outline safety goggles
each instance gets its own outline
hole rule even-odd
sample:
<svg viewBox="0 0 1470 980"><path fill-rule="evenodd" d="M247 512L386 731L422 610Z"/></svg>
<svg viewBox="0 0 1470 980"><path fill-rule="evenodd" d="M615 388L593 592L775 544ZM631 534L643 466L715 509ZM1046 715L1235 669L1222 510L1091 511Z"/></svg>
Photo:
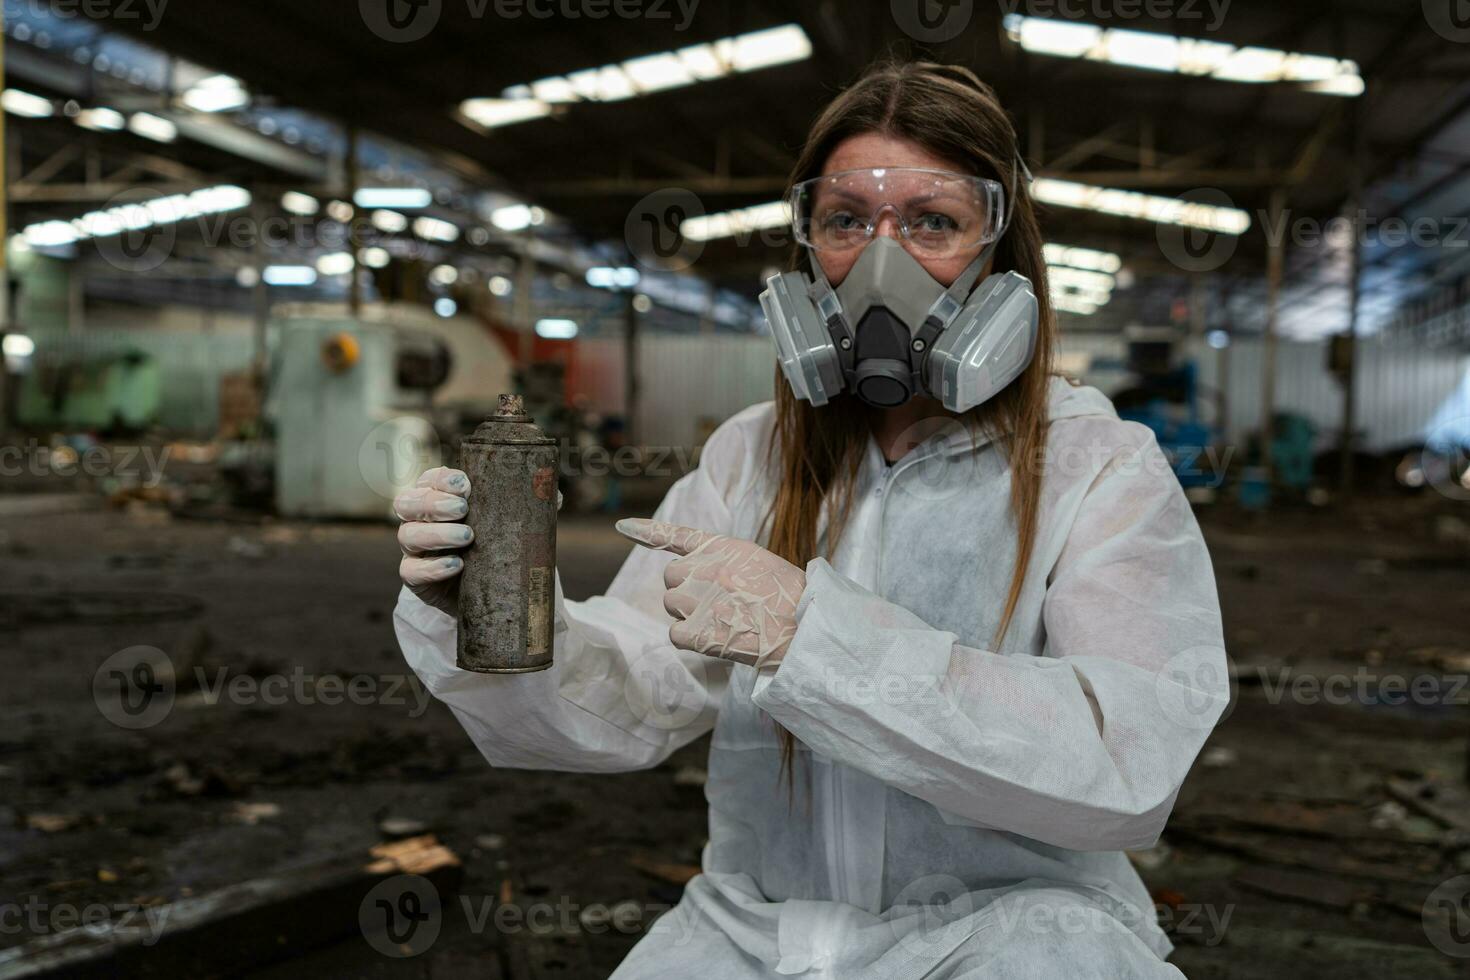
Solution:
<svg viewBox="0 0 1470 980"><path fill-rule="evenodd" d="M991 243L1002 235L1007 217L1005 187L994 179L923 168L881 168L845 171L804 181L793 187L790 198L796 240L812 249L837 251L864 247L877 231L886 212L893 214L900 236L914 252L942 256Z"/></svg>

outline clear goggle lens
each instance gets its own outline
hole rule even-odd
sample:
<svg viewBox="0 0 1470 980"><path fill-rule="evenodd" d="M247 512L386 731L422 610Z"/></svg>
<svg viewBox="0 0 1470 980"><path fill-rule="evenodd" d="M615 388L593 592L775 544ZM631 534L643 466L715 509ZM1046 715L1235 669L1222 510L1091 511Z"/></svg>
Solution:
<svg viewBox="0 0 1470 980"><path fill-rule="evenodd" d="M928 254L949 254L987 244L1002 235L1006 211L1004 187L996 180L948 172L913 168L886 168L840 172L796 184L791 193L793 222L797 241L816 250L862 248L879 230L885 220L893 220L900 236L915 250Z"/></svg>

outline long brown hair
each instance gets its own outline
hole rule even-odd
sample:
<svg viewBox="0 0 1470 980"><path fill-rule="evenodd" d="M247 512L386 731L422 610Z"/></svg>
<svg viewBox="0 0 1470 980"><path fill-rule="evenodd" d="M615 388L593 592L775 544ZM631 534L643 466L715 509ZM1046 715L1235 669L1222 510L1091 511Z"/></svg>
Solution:
<svg viewBox="0 0 1470 980"><path fill-rule="evenodd" d="M1047 393L1055 343L1055 317L1049 301L1041 233L1027 184L1019 170L1017 136L994 91L967 68L923 62L890 62L872 68L831 102L815 122L791 176L791 184L819 176L830 154L847 138L872 133L905 139L980 176L999 180L1015 197L1011 223L993 254L994 272L1016 271L1031 279L1040 308L1040 332L1034 357L1021 376L990 400L969 412L966 419L989 435L1006 455L1011 467L1011 509L1018 540L1018 555L995 643L1004 639L1020 598L1036 534L1041 487L1041 461L1047 433ZM819 519L824 505L828 508L825 555L832 556L852 508L854 485L868 437L867 414L856 400L842 393L819 409L795 398L777 371L776 418L770 447L779 482L766 522L768 549L800 567L817 556ZM796 739L781 728L782 766L790 777ZM799 250L793 256L793 266L802 259Z"/></svg>

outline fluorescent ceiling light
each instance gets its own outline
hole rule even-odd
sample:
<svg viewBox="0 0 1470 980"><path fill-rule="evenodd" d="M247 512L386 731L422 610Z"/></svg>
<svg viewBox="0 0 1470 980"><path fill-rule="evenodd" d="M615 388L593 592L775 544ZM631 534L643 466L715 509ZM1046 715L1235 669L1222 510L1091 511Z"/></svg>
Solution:
<svg viewBox="0 0 1470 980"><path fill-rule="evenodd" d="M549 116L553 110L550 104L530 99L475 98L462 101L459 108L461 113L476 124L486 128L495 128Z"/></svg>
<svg viewBox="0 0 1470 980"><path fill-rule="evenodd" d="M568 319L541 319L535 325L535 332L538 336L548 339L567 340L577 336L579 327L575 321Z"/></svg>
<svg viewBox="0 0 1470 980"><path fill-rule="evenodd" d="M1288 55L1288 64L1284 69L1294 80L1305 81L1327 81L1342 77L1343 73L1338 60L1330 57L1298 53Z"/></svg>
<svg viewBox="0 0 1470 980"><path fill-rule="evenodd" d="M1060 295L1084 300L1100 307L1107 304L1111 298L1111 290L1105 289L1089 288L1085 286L1061 284L1053 284L1051 291L1053 296Z"/></svg>
<svg viewBox="0 0 1470 980"><path fill-rule="evenodd" d="M692 241L700 242L729 237L739 237L761 230L789 225L791 221L790 206L786 201L768 203L731 211L687 219L681 224L680 229L684 237Z"/></svg>
<svg viewBox="0 0 1470 980"><path fill-rule="evenodd" d="M277 265L266 267L263 273L263 279L268 285L279 286L308 286L314 284L317 280L317 270L311 266L303 265Z"/></svg>
<svg viewBox="0 0 1470 980"><path fill-rule="evenodd" d="M187 194L171 195L88 213L70 221L52 220L26 226L22 233L31 246L58 246L96 237L102 237L181 221L204 215L227 212L248 206L252 200L249 192L235 185L219 185Z"/></svg>
<svg viewBox="0 0 1470 980"><path fill-rule="evenodd" d="M1007 21L1007 30L1026 50L1061 57L1080 57L1086 54L1098 44L1103 32L1101 28L1089 24L1032 17L1019 17L1015 23Z"/></svg>
<svg viewBox="0 0 1470 980"><path fill-rule="evenodd" d="M500 98L478 98L462 101L459 112L484 128L503 126L549 116L557 105L581 102L608 102L619 101L811 58L812 43L800 26L791 24L696 45L542 79L504 89Z"/></svg>
<svg viewBox="0 0 1470 980"><path fill-rule="evenodd" d="M1064 267L1053 267L1048 269L1048 280L1052 285L1064 286L1101 293L1109 293L1115 285L1114 277L1110 274Z"/></svg>
<svg viewBox="0 0 1470 980"><path fill-rule="evenodd" d="M28 246L39 247L58 246L72 244L84 237L69 222L56 220L37 223L28 226L22 231Z"/></svg>
<svg viewBox="0 0 1470 980"><path fill-rule="evenodd" d="M33 354L35 347L34 339L22 334L10 333L5 335L3 342L0 342L0 350L5 356L19 358L28 357Z"/></svg>
<svg viewBox="0 0 1470 980"><path fill-rule="evenodd" d="M451 222L427 216L420 216L413 221L413 231L418 237L433 241L452 242L458 239L460 232L459 227Z"/></svg>
<svg viewBox="0 0 1470 980"><path fill-rule="evenodd" d="M696 80L693 71L674 51L629 60L623 64L623 72L637 90L646 93L690 85Z"/></svg>
<svg viewBox="0 0 1470 980"><path fill-rule="evenodd" d="M390 255L387 250L376 246L361 249L358 254L359 259L363 265L374 269L387 267L390 260Z"/></svg>
<svg viewBox="0 0 1470 980"><path fill-rule="evenodd" d="M77 125L96 131L116 131L124 129L126 125L126 119L120 112L106 107L98 107L81 110L75 120Z"/></svg>
<svg viewBox="0 0 1470 980"><path fill-rule="evenodd" d="M731 64L735 72L748 72L807 59L812 55L812 44L800 26L793 24L740 35L714 43L716 59Z"/></svg>
<svg viewBox="0 0 1470 980"><path fill-rule="evenodd" d="M1083 316L1090 315L1109 303L1116 282L1114 274L1120 270L1122 265L1120 257L1114 253L1074 246L1068 246L1048 243L1044 247L1049 293L1053 307L1061 311Z"/></svg>
<svg viewBox="0 0 1470 980"><path fill-rule="evenodd" d="M1058 57L1079 58L1134 68L1206 77L1243 83L1301 83L1305 91L1352 97L1363 94L1363 81L1356 61L1254 46L1247 47L1159 33L1099 27L1090 24L1009 14L1002 20L1010 38L1029 52Z"/></svg>
<svg viewBox="0 0 1470 980"><path fill-rule="evenodd" d="M1213 73L1213 77L1225 80L1250 83L1257 83L1269 80L1278 80L1284 71L1287 55L1285 51L1255 47L1239 48L1218 68Z"/></svg>
<svg viewBox="0 0 1470 980"><path fill-rule="evenodd" d="M365 208L399 208L414 209L428 207L432 202L432 193L426 189L410 187L372 187L360 188L354 192L353 199L357 206Z"/></svg>
<svg viewBox="0 0 1470 980"><path fill-rule="evenodd" d="M1225 64L1236 50L1236 46L1226 43L1194 39L1187 39L1188 44L1181 41L1180 48L1179 73L1191 75L1211 76Z"/></svg>
<svg viewBox="0 0 1470 980"><path fill-rule="evenodd" d="M533 222L532 208L527 205L521 204L507 206L496 209L491 213L490 221L498 228L504 231L519 231L531 226Z"/></svg>
<svg viewBox="0 0 1470 980"><path fill-rule="evenodd" d="M355 267L355 261L351 253L345 252L336 252L323 255L317 259L316 266L317 272L324 276L343 275L351 273Z"/></svg>
<svg viewBox="0 0 1470 980"><path fill-rule="evenodd" d="M1122 267L1121 257L1114 253L1075 246L1047 243L1044 247L1044 259L1049 266L1061 266L1108 273L1117 273Z"/></svg>
<svg viewBox="0 0 1470 980"><path fill-rule="evenodd" d="M397 212L389 210L375 210L371 215L369 220L376 228L387 233L398 233L407 229L409 224L407 217Z"/></svg>
<svg viewBox="0 0 1470 980"><path fill-rule="evenodd" d="M282 196L280 200L281 207L290 213L302 216L309 216L317 213L320 206L318 201L310 195L296 191L287 191Z"/></svg>
<svg viewBox="0 0 1470 980"><path fill-rule="evenodd" d="M1107 44L1109 60L1116 64L1143 69L1170 72L1177 72L1181 61L1181 45L1179 39L1172 36L1148 32L1115 29L1110 31Z"/></svg>
<svg viewBox="0 0 1470 980"><path fill-rule="evenodd" d="M635 287L639 282L641 277L639 272L636 268L628 267L596 267L588 270L586 274L586 281L588 285L598 288L613 289L621 288L628 289Z"/></svg>
<svg viewBox="0 0 1470 980"><path fill-rule="evenodd" d="M52 116L55 108L51 100L19 89L6 88L0 96L0 103L6 113L29 118L44 118Z"/></svg>
<svg viewBox="0 0 1470 980"><path fill-rule="evenodd" d="M173 142L177 136L177 128L171 121L155 115L140 112L132 115L128 121L128 129L135 134L158 142L167 143Z"/></svg>
<svg viewBox="0 0 1470 980"><path fill-rule="evenodd" d="M209 113L239 109L249 104L250 97L238 79L228 75L218 74L201 79L192 86L182 95L181 100L184 105L197 111Z"/></svg>
<svg viewBox="0 0 1470 980"><path fill-rule="evenodd" d="M1098 309L1097 305L1079 297L1069 296L1064 293L1053 292L1051 296L1052 306L1058 310L1084 316L1093 314Z"/></svg>
<svg viewBox="0 0 1470 980"><path fill-rule="evenodd" d="M1087 210L1161 223L1238 235L1250 228L1252 222L1249 213L1240 209L1190 202L1179 199L1039 177L1034 181L1031 192L1036 199L1048 204Z"/></svg>
<svg viewBox="0 0 1470 980"><path fill-rule="evenodd" d="M1335 78L1308 83L1304 86L1306 90L1320 94L1328 94L1349 97L1361 96L1365 90L1364 80L1360 76L1352 75L1341 75Z"/></svg>

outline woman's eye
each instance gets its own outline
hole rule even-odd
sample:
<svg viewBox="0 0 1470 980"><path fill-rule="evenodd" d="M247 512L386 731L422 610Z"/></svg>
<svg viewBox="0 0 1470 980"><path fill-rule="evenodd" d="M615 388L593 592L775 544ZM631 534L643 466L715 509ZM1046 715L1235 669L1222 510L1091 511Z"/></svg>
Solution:
<svg viewBox="0 0 1470 980"><path fill-rule="evenodd" d="M823 225L830 230L837 231L851 231L861 226L855 216L849 212L833 212L824 219Z"/></svg>
<svg viewBox="0 0 1470 980"><path fill-rule="evenodd" d="M957 230L958 224L951 218L945 215L934 213L929 213L920 217L913 227L918 231L929 234L945 233Z"/></svg>

